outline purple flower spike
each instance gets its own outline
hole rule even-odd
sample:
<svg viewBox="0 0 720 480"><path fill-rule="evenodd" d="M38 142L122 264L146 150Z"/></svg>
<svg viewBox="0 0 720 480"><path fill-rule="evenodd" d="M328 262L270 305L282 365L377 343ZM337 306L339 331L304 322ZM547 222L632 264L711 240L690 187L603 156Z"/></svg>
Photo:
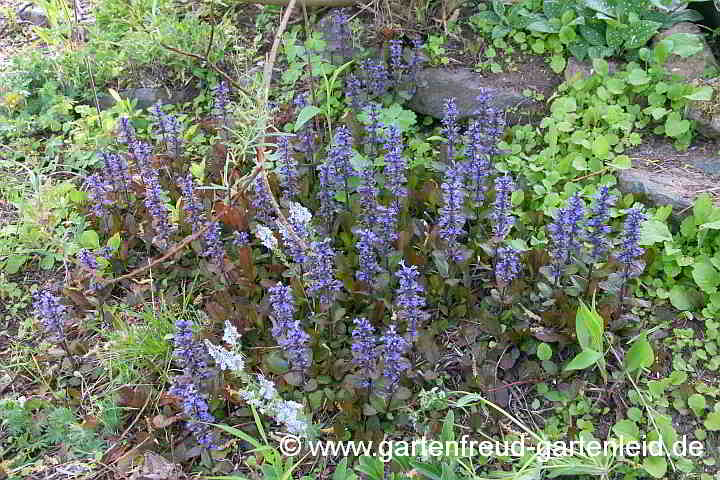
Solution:
<svg viewBox="0 0 720 480"><path fill-rule="evenodd" d="M375 335L375 329L365 317L357 318L352 322L357 326L352 332L352 344L351 348L352 354L352 362L359 370L358 375L360 379L359 385L362 387L370 387L372 376L377 364L377 339Z"/></svg>
<svg viewBox="0 0 720 480"><path fill-rule="evenodd" d="M211 223L209 228L205 231L203 236L206 249L202 256L208 257L216 265L222 267L223 265L225 252L221 236L221 227L219 222L215 221Z"/></svg>
<svg viewBox="0 0 720 480"><path fill-rule="evenodd" d="M329 159L332 163L333 167L333 171L335 175L333 179L336 191L343 191L347 192L350 177L354 174L354 170L350 161L353 155L352 146L353 141L350 131L344 126L340 126L337 130L334 138L333 145L329 155Z"/></svg>
<svg viewBox="0 0 720 480"><path fill-rule="evenodd" d="M333 214L335 210L335 202L334 198L336 194L341 192L346 194L346 201L349 202L349 193L350 177L354 175L354 169L350 161L353 155L352 146L352 137L349 131L346 127L342 126L337 129L333 142L333 145L325 162L318 167L318 172L320 187L318 195L321 205L319 215L325 217Z"/></svg>
<svg viewBox="0 0 720 480"><path fill-rule="evenodd" d="M45 329L56 339L64 339L64 322L66 317L67 309L64 305L60 303L60 299L48 291L42 290L35 293L33 306L35 315L41 320Z"/></svg>
<svg viewBox="0 0 720 480"><path fill-rule="evenodd" d="M191 227L193 232L199 230L204 225L204 216L202 207L195 194L195 184L191 174L177 179L177 183L181 191L183 202L183 210Z"/></svg>
<svg viewBox="0 0 720 480"><path fill-rule="evenodd" d="M126 191L130 182L128 172L128 167L126 162L120 155L113 153L108 153L102 152L99 156L103 159L104 165L104 170L105 178L109 179L112 184L112 188L115 192Z"/></svg>
<svg viewBox="0 0 720 480"><path fill-rule="evenodd" d="M298 194L298 187L299 173L297 167L297 162L293 157L288 136L282 136L278 138L278 146L279 164L278 168L281 178L281 186L283 190L283 195L285 198L292 199Z"/></svg>
<svg viewBox="0 0 720 480"><path fill-rule="evenodd" d="M441 185L444 203L439 213L439 217L440 237L448 243L448 254L451 259L456 262L461 262L463 258L457 239L464 234L464 226L466 219L463 211L465 195L463 171L457 163L453 162L446 171L445 181Z"/></svg>
<svg viewBox="0 0 720 480"><path fill-rule="evenodd" d="M417 336L417 325L426 319L427 315L423 310L426 305L424 294L424 289L418 281L420 275L417 266L406 267L403 261L399 263L400 269L394 274L399 280L399 286L397 292L396 305L398 317L403 319L407 322L409 335L414 340Z"/></svg>
<svg viewBox="0 0 720 480"><path fill-rule="evenodd" d="M381 338L382 348L382 352L384 361L383 376L387 380L386 391L387 394L392 394L397 388L402 373L410 368L409 362L403 357L410 347L410 344L401 336L396 331L396 327L393 323Z"/></svg>
<svg viewBox="0 0 720 480"><path fill-rule="evenodd" d="M368 101L368 95L365 89L365 87L361 79L353 73L351 73L346 78L345 88L346 96L349 100L349 105L354 111L358 112L364 109Z"/></svg>
<svg viewBox="0 0 720 480"><path fill-rule="evenodd" d="M356 273L356 279L367 284L372 288L377 274L381 273L383 270L378 263L378 256L376 252L376 247L382 243L377 234L372 229L361 229L356 232L357 242L356 247L358 251L358 270Z"/></svg>
<svg viewBox="0 0 720 480"><path fill-rule="evenodd" d="M361 65L361 71L365 73L368 90L374 97L380 97L385 94L390 86L390 77L384 62L377 62L367 58Z"/></svg>
<svg viewBox="0 0 720 480"><path fill-rule="evenodd" d="M387 130L387 139L385 145L385 170L386 184L391 193L394 198L395 207L399 210L401 201L407 196L407 189L405 185L407 181L406 177L407 163L403 154L404 147L402 134L398 128L392 125Z"/></svg>
<svg viewBox="0 0 720 480"><path fill-rule="evenodd" d="M192 322L182 319L178 319L175 323L175 333L173 337L173 343L174 347L173 354L174 357L182 368L185 375L191 378L207 378L212 376L213 372L208 366L207 358L208 356L207 351L201 342L195 340L192 331Z"/></svg>
<svg viewBox="0 0 720 480"><path fill-rule="evenodd" d="M128 117L121 117L119 120L119 126L117 140L119 143L128 145L129 146L136 140L135 131L133 126Z"/></svg>
<svg viewBox="0 0 720 480"><path fill-rule="evenodd" d="M258 175L253 184L253 192L251 200L251 205L255 211L255 215L257 219L266 224L272 226L275 222L274 218L275 214L275 210L273 206L273 201L271 197L271 193L267 188L265 180Z"/></svg>
<svg viewBox="0 0 720 480"><path fill-rule="evenodd" d="M82 249L76 253L76 257L80 265L84 268L93 271L97 270L99 266L95 255L87 249Z"/></svg>
<svg viewBox="0 0 720 480"><path fill-rule="evenodd" d="M519 251L511 247L500 247L497 251L495 271L496 280L500 286L505 286L511 283L515 279L517 278L522 268L519 259Z"/></svg>
<svg viewBox="0 0 720 480"><path fill-rule="evenodd" d="M378 247L381 256L388 256L393 249L393 243L398 237L396 226L397 225L398 211L394 205L387 206L378 205L376 210L377 232L382 244Z"/></svg>
<svg viewBox="0 0 720 480"><path fill-rule="evenodd" d="M511 213L512 206L511 203L511 196L515 186L512 179L509 175L505 175L495 178L495 185L496 197L493 206L493 212L491 217L493 222L492 229L496 241L500 241L505 238L511 229L515 222L515 218Z"/></svg>
<svg viewBox="0 0 720 480"><path fill-rule="evenodd" d="M302 329L300 322L294 319L295 309L294 299L290 287L279 283L269 289L272 314L271 318L273 325L272 334L285 353L290 364L298 371L304 372L310 367L310 360L309 337Z"/></svg>
<svg viewBox="0 0 720 480"><path fill-rule="evenodd" d="M143 178L146 187L145 192L144 204L149 213L152 218L152 222L156 235L155 240L162 246L166 246L169 238L174 229L169 221L169 209L165 203L166 194L161 187L158 172L148 167L143 173Z"/></svg>
<svg viewBox="0 0 720 480"><path fill-rule="evenodd" d="M464 164L464 168L467 180L468 190L471 201L478 205L483 204L486 187L486 182L491 170L491 165L488 159L489 155L485 144L486 140L482 130L482 124L478 121L473 121L467 131L469 142L466 152L467 159Z"/></svg>
<svg viewBox="0 0 720 480"><path fill-rule="evenodd" d="M250 237L248 232L244 231L233 231L233 237L232 244L237 247L245 247L249 246L250 242Z"/></svg>
<svg viewBox="0 0 720 480"><path fill-rule="evenodd" d="M368 229L373 229L377 222L377 198L379 191L376 183L374 166L371 164L361 171L361 184L356 188L359 195L360 207L362 213L361 222L364 227Z"/></svg>
<svg viewBox="0 0 720 480"><path fill-rule="evenodd" d="M310 336L302 329L300 321L293 321L283 333L276 339L286 355L288 361L292 368L296 371L303 373L307 372L311 364L311 352L309 346Z"/></svg>
<svg viewBox="0 0 720 480"><path fill-rule="evenodd" d="M91 201L92 206L90 208L91 213L98 218L102 218L108 215L109 211L107 207L114 203L108 198L108 194L112 192L113 188L111 183L98 173L96 173L89 176L86 181L89 191L89 198Z"/></svg>
<svg viewBox="0 0 720 480"><path fill-rule="evenodd" d="M458 111L454 98L449 98L445 104L445 113L442 120L443 128L443 134L445 135L447 144L447 157L450 163L455 160L457 142L459 135L459 127L457 123Z"/></svg>
<svg viewBox="0 0 720 480"><path fill-rule="evenodd" d="M398 39L394 39L389 41L390 59L390 64L393 70L396 85L398 85L401 81L403 74L407 67L403 58L403 41Z"/></svg>
<svg viewBox="0 0 720 480"><path fill-rule="evenodd" d="M215 417L210 413L208 404L205 395L199 392L196 386L190 377L177 377L169 391L170 394L178 397L182 401L183 412L188 419L186 423L186 427L194 436L199 445L205 448L212 449L216 449L220 448L216 441L214 433L209 423L215 423Z"/></svg>
<svg viewBox="0 0 720 480"><path fill-rule="evenodd" d="M641 273L638 268L634 268L635 264L635 258L644 254L645 250L638 245L642 223L647 220L647 216L644 212L642 205L638 205L626 211L627 215L624 224L624 230L621 239L620 253L616 257L618 261L624 265L624 269L622 275L625 281Z"/></svg>
<svg viewBox="0 0 720 480"><path fill-rule="evenodd" d="M227 118L229 101L229 89L226 83L222 81L213 89L214 111L217 116L221 119L224 127L228 128L228 122Z"/></svg>
<svg viewBox="0 0 720 480"><path fill-rule="evenodd" d="M553 247L551 251L551 255L553 259L552 273L553 279L557 280L562 274L565 267L571 263L573 256L577 256L582 245L583 239L583 222L585 214L585 207L584 202L577 192L569 199L566 207L559 209L557 219L547 227L553 242Z"/></svg>
<svg viewBox="0 0 720 480"><path fill-rule="evenodd" d="M272 310L272 320L273 324L272 335L276 338L282 335L283 331L289 329L294 319L295 310L294 299L290 287L281 283L279 283L269 289L270 297L270 303Z"/></svg>
<svg viewBox="0 0 720 480"><path fill-rule="evenodd" d="M382 141L381 135L384 125L380 120L380 105L374 102L370 102L364 109L368 116L369 124L366 128L369 146L373 155L377 152L378 146Z"/></svg>
<svg viewBox="0 0 720 480"><path fill-rule="evenodd" d="M610 219L610 209L616 198L610 194L610 187L606 186L601 186L594 197L595 203L591 210L590 217L586 224L588 229L587 236L589 241L592 246L590 253L591 258L596 262L601 261L608 253L610 246L608 235L612 230L608 223Z"/></svg>
<svg viewBox="0 0 720 480"><path fill-rule="evenodd" d="M317 298L322 305L330 305L334 300L336 293L342 289L342 283L335 279L334 264L335 253L331 245L331 238L326 238L325 240L312 242L307 277L308 275L308 287L307 292L310 297Z"/></svg>

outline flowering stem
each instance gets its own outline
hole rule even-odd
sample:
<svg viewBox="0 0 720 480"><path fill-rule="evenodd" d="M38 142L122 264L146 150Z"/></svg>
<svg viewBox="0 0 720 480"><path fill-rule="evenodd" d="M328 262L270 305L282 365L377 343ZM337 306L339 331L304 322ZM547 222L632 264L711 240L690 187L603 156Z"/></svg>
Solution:
<svg viewBox="0 0 720 480"><path fill-rule="evenodd" d="M589 270L587 278L587 283L586 288L584 294L587 297L590 293L590 288L594 266L595 265L591 263L589 266Z"/></svg>
<svg viewBox="0 0 720 480"><path fill-rule="evenodd" d="M629 272L630 265L626 263L623 276L624 280L620 291L618 318L623 315L624 311L624 300L627 293L627 280Z"/></svg>

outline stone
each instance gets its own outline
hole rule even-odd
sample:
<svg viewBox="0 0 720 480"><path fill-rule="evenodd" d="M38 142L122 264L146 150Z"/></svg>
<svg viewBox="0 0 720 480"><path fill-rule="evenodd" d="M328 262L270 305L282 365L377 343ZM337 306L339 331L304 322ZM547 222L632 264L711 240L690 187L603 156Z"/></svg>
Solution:
<svg viewBox="0 0 720 480"><path fill-rule="evenodd" d="M181 90L169 90L160 87L156 88L136 88L118 91L121 98L126 99L137 100L136 108L141 109L147 109L159 101L162 104L182 104L193 100L199 93L198 89L191 87ZM103 94L98 96L98 100L101 110L105 110L111 107L116 103L114 97Z"/></svg>
<svg viewBox="0 0 720 480"><path fill-rule="evenodd" d="M50 27L49 20L47 14L43 8L33 5L31 5L18 11L17 14L18 19L28 22L36 26L45 27Z"/></svg>
<svg viewBox="0 0 720 480"><path fill-rule="evenodd" d="M709 71L718 69L718 63L711 50L701 30L696 24L689 22L680 22L667 29L662 31L655 35L652 42L653 47L658 42L676 33L683 33L697 35L700 37L703 44L703 50L696 54L685 57L672 54L665 63L665 69L671 74L677 75L688 80L700 79Z"/></svg>
<svg viewBox="0 0 720 480"><path fill-rule="evenodd" d="M566 82L570 82L575 79L583 79L588 77L595 73L592 64L587 61L581 61L571 56L567 61L567 65L564 72L564 77ZM623 66L620 62L612 60L608 60L609 74L613 74L619 70Z"/></svg>
<svg viewBox="0 0 720 480"><path fill-rule="evenodd" d="M676 220L683 218L701 192L720 192L717 188L720 171L720 163L718 163L718 144L711 142L697 142L685 152L677 152L668 139L648 137L645 143L636 149L627 152L633 160L633 167L618 172L618 188L625 194L631 193L655 206L669 205L673 207L672 218Z"/></svg>
<svg viewBox="0 0 720 480"><path fill-rule="evenodd" d="M540 61L529 62L523 66L523 70L492 75L477 73L465 68L426 68L418 72L416 93L409 103L409 107L418 113L441 119L444 115L444 106L448 98L454 98L458 109L458 118L465 118L478 115L480 106L477 98L484 89L490 93L492 107L501 110L516 109L508 115L507 122L512 124L521 122L545 112L547 108L546 103L527 97L523 93L526 89L540 93L547 99L561 81L560 77L551 73L541 58Z"/></svg>
<svg viewBox="0 0 720 480"><path fill-rule="evenodd" d="M631 168L618 172L618 189L625 194L630 193L643 197L654 206L671 205L675 214L686 209L692 205L693 199L691 193L692 189L687 184L685 176L669 173L659 173L641 168Z"/></svg>

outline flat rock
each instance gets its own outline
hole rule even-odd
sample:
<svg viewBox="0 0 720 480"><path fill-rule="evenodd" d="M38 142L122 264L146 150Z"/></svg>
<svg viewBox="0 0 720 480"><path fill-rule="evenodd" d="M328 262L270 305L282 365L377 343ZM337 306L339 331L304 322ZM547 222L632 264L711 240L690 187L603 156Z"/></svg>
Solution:
<svg viewBox="0 0 720 480"><path fill-rule="evenodd" d="M471 117L479 114L480 105L477 98L483 90L490 93L492 107L498 109L515 109L508 116L508 123L517 123L545 112L547 107L546 102L529 98L522 94L527 88L548 98L562 79L551 72L540 57L533 57L528 62L521 64L518 71L492 75L477 73L465 68L426 68L417 73L417 92L408 105L418 113L441 119L444 115L444 106L448 98L455 98L459 118Z"/></svg>
<svg viewBox="0 0 720 480"><path fill-rule="evenodd" d="M702 142L690 147L687 152L677 152L669 141L659 138L649 138L647 143L634 150L627 152L633 160L633 167L618 172L618 187L624 194L631 193L656 206L669 205L673 207L672 217L676 219L682 218L692 205L699 194L705 192L719 194L720 169L717 160L718 145L711 142Z"/></svg>
<svg viewBox="0 0 720 480"><path fill-rule="evenodd" d="M118 91L121 98L126 99L137 100L136 107L140 109L147 109L159 102L162 104L179 104L191 101L199 94L199 90L191 87L181 90L168 90L164 88L136 88ZM103 94L98 96L98 100L101 110L107 109L113 106L116 102L112 96Z"/></svg>

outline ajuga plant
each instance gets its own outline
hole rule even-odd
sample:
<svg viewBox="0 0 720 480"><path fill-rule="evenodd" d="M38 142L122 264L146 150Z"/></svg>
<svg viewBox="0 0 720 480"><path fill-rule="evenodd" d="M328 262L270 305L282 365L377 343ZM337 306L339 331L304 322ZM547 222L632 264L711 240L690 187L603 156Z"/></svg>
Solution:
<svg viewBox="0 0 720 480"><path fill-rule="evenodd" d="M339 123L324 143L309 123L294 135L277 134L277 148L261 174L247 179L248 190L238 195L240 206L222 205L240 220L220 219L208 208L211 198L197 177L188 173L183 154L155 154L127 118L120 122L118 147L104 155L106 168L89 182L99 229L110 238L120 233L123 243L111 251L113 263L143 265L138 245L154 256L182 241L191 246L213 292L207 305L216 320L243 319L258 345L246 361L219 347L207 347L219 370L245 371L257 364L283 379L272 387L270 374L262 378L243 372L236 376L251 389L237 397L292 430L301 432L301 412L313 406L285 402L280 396L296 394L295 400L309 397L300 390L315 388L314 400L332 391L331 404L342 404L348 419L375 417L372 421L354 423L352 429L379 428L380 423L393 421L392 401L410 395L407 385L421 381L423 343L432 342L439 329L475 311L499 318L506 330L512 330L519 303L539 311L553 304L553 292L566 287L574 263L606 264L604 271L618 266L621 302L639 268L637 240L643 217L639 209L628 212L624 232L618 237L611 222L612 193L602 188L590 203L580 187L550 219L535 211L531 222L521 207L526 179L507 171L498 144L504 133L503 112L493 110L487 91L478 99L483 110L467 124L459 119L453 99L447 100L445 117L436 127L445 140L445 152L430 166L410 167L407 133L382 114L398 87L398 78L408 78L412 66L398 52L403 45L392 43L389 63L360 62L346 78L345 108L366 114L365 129ZM183 372L174 382L173 391L187 402L186 414L197 440L208 447L216 442L204 427L211 417L202 386L206 366L186 324L180 324L176 341L176 359ZM157 125L153 130L164 150L175 150L167 136L179 130L156 109ZM232 114L223 87L216 88L216 115L232 129ZM84 271L95 267L93 254L102 278L103 258L96 249L77 258ZM532 231L534 244L550 250L549 265L538 265L548 256L529 254L523 235ZM539 270L551 279L548 296L530 278ZM608 255L619 242L621 253L609 262ZM302 104L310 97L301 94L295 98ZM513 295L524 295L523 302L513 302ZM320 379L329 386L317 388ZM226 341L234 349L240 344Z"/></svg>

